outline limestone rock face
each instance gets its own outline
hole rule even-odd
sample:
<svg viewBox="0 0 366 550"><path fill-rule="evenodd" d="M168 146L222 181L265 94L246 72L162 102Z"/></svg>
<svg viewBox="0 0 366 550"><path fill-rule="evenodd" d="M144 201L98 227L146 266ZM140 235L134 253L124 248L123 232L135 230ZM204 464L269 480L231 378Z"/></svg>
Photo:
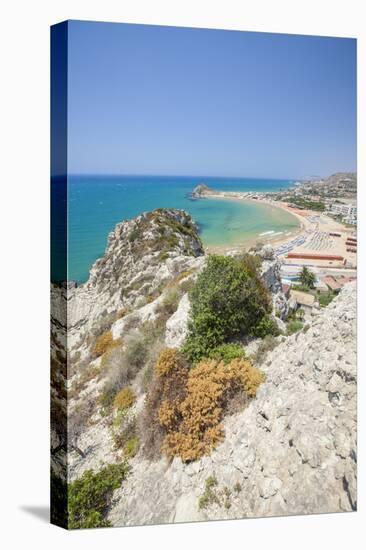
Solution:
<svg viewBox="0 0 366 550"><path fill-rule="evenodd" d="M185 270L193 269L200 264L204 253L196 225L185 211L174 209L158 209L152 212L142 214L135 218L118 224L108 237L108 243L104 256L96 261L90 271L90 276L87 282L79 287L67 289L67 314L70 342L73 343L73 334L80 332L80 328L90 328L95 321L123 309L135 309L143 306L149 298L154 296L164 284Z"/></svg>
<svg viewBox="0 0 366 550"><path fill-rule="evenodd" d="M290 305L286 297L282 291L281 274L281 263L274 255L273 248L269 245L265 245L258 254L263 258L260 274L261 278L265 285L272 295L273 307L274 312L278 314L280 320L286 319L290 308Z"/></svg>
<svg viewBox="0 0 366 550"><path fill-rule="evenodd" d="M165 342L167 347L176 348L181 347L188 333L188 324L190 309L190 305L189 301L188 294L184 294L179 303L178 307L176 311L168 320L166 324L166 335Z"/></svg>
<svg viewBox="0 0 366 550"><path fill-rule="evenodd" d="M264 258L262 262L261 270L260 275L265 285L270 292L275 293L279 292L282 289L280 273L281 269L281 264L278 259L268 258Z"/></svg>
<svg viewBox="0 0 366 550"><path fill-rule="evenodd" d="M203 196L208 195L212 193L212 191L207 185L202 183L202 184L197 185L193 190L192 195L192 197L196 198L200 198Z"/></svg>
<svg viewBox="0 0 366 550"><path fill-rule="evenodd" d="M261 367L267 377L256 397L245 410L224 420L225 440L211 455L188 465L176 457L171 464L164 458L157 462L148 462L138 455L131 461L132 473L116 493L108 516L114 525L126 525L211 519L268 516L347 511L355 510L357 505L356 484L356 286L352 283L345 287L337 298L314 318L308 330L290 336L267 355ZM199 510L198 501L204 491L206 478L216 476L218 502Z"/></svg>
<svg viewBox="0 0 366 550"><path fill-rule="evenodd" d="M274 251L273 247L269 244L267 244L263 246L259 252L259 255L265 260L273 260L275 256L274 255Z"/></svg>

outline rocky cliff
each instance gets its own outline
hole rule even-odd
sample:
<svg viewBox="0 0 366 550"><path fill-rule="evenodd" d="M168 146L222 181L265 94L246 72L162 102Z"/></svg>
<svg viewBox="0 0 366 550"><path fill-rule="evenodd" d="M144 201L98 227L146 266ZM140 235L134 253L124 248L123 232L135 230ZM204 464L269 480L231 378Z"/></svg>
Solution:
<svg viewBox="0 0 366 550"><path fill-rule="evenodd" d="M108 516L114 525L128 525L213 519L348 511L355 510L357 505L356 486L356 286L351 282L330 305L316 315L309 328L286 339L269 354L261 367L267 376L256 397L243 412L225 419L225 441L209 456L186 466L177 457L170 463L165 459L155 462L144 461L137 455L131 462L133 471L121 489L116 492Z"/></svg>
<svg viewBox="0 0 366 550"><path fill-rule="evenodd" d="M97 449L96 453L89 453L87 459L83 458L81 468L87 467L89 459L95 468L94 459L98 459L97 467L110 456L104 440L111 442L109 430L98 411L98 398L103 382L96 374L101 358L93 356L93 349L97 336L110 329L116 341L125 332L128 323L132 326L132 321L139 326L156 317L156 312L162 305L170 283L179 275L183 282L185 277L191 277L204 264L203 250L197 227L190 216L185 211L174 209L158 209L152 212L142 214L131 220L119 223L109 235L105 254L95 262L91 269L88 281L79 287L74 284L51 285L51 333L52 337L51 358L52 425L51 444L54 469L59 471L61 465L66 479L67 424L66 419L66 387L68 391L69 419L73 410L78 407L85 417L94 415L95 423L91 430L83 426L78 428L78 435L91 443L90 448ZM71 465L80 455L71 456Z"/></svg>
<svg viewBox="0 0 366 550"><path fill-rule="evenodd" d="M275 255L273 247L270 245L264 245L262 249L259 251L259 255L262 259L262 263L260 271L260 276L266 287L270 292L272 296L273 306L273 310L278 316L280 320L285 319L289 312L290 305L283 292L282 293L281 270L281 263ZM279 320L280 329L282 329L281 323Z"/></svg>
<svg viewBox="0 0 366 550"><path fill-rule="evenodd" d="M74 344L81 330L92 329L93 325L99 320L122 310L126 311L140 307L154 300L167 282L181 272L194 268L198 265L203 254L203 250L196 226L189 215L184 210L170 209L158 209L152 212L144 213L133 219L116 225L115 229L109 234L107 247L104 256L96 261L91 269L88 281L79 287L68 289L63 291L67 296L67 316L70 345Z"/></svg>
<svg viewBox="0 0 366 550"><path fill-rule="evenodd" d="M201 183L194 188L191 196L194 198L200 198L204 196L207 196L213 193L212 189L210 187L203 183Z"/></svg>

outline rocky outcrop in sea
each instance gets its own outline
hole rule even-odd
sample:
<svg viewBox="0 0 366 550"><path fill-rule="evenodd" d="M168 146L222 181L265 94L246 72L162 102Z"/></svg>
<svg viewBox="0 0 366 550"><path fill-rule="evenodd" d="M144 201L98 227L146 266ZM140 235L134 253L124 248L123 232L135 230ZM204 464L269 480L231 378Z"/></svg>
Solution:
<svg viewBox="0 0 366 550"><path fill-rule="evenodd" d="M194 188L191 194L191 197L197 199L209 195L213 193L212 189L210 187L203 183L201 183Z"/></svg>

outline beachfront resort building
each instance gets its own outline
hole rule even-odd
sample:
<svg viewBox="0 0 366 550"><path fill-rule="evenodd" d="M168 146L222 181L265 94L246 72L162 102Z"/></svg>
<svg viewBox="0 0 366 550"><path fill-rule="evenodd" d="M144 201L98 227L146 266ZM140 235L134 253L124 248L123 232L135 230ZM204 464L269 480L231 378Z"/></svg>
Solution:
<svg viewBox="0 0 366 550"><path fill-rule="evenodd" d="M336 215L339 216L343 216L344 218L353 219L357 220L357 206L354 204L349 204L333 203L331 207L330 208L331 213Z"/></svg>
<svg viewBox="0 0 366 550"><path fill-rule="evenodd" d="M344 222L350 225L357 225L357 217L355 217L347 216L343 218L343 220Z"/></svg>
<svg viewBox="0 0 366 550"><path fill-rule="evenodd" d="M352 204L347 204L333 203L330 208L330 212L333 214L342 216L344 222L353 225L357 225L357 206Z"/></svg>

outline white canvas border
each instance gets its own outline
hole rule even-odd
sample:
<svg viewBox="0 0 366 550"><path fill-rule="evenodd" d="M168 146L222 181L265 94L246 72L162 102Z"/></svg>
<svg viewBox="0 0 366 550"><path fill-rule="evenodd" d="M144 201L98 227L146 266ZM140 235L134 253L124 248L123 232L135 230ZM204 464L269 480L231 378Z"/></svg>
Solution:
<svg viewBox="0 0 366 550"><path fill-rule="evenodd" d="M366 36L361 1L310 0L297 2L287 0L246 2L228 0L224 2L202 1L99 1L65 0L61 2L15 1L3 8L1 41L2 51L1 117L3 134L1 218L3 240L1 269L2 309L2 417L4 426L2 432L2 537L9 539L4 547L69 548L137 548L224 548L230 545L249 548L329 548L359 547L357 541L364 530L365 477L359 467L359 512L351 514L262 519L196 524L88 531L67 533L40 519L48 502L48 394L48 333L49 311L48 300L49 266L48 249L49 203L49 25L70 18L264 31L354 37L358 39L358 128L359 232L361 244L359 258L359 461L363 466L365 459L364 421L365 415L365 377L363 370L365 343L361 327L365 327L366 293L362 285L365 263L362 244L365 240L366 170L365 116L366 112Z"/></svg>

